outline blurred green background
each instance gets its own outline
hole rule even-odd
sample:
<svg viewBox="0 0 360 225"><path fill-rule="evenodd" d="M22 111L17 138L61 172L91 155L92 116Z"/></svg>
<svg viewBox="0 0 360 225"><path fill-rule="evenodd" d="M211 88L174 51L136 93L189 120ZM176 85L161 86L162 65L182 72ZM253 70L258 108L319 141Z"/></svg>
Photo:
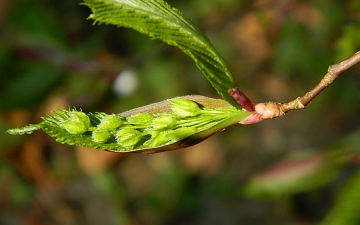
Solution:
<svg viewBox="0 0 360 225"><path fill-rule="evenodd" d="M134 225L143 224L207 224L297 225L304 224L360 224L360 180L358 155L360 146L360 66L356 66L348 71L303 110L290 113L284 117L249 126L238 126L216 135L202 143L190 148L151 155L113 153L58 144L41 131L27 136L12 136L5 133L7 129L41 121L40 117L60 108L76 107L88 112L116 113L177 96L191 94L218 97L215 91L187 56L180 51L131 30L104 25L92 26L92 21L86 19L91 11L79 1L67 0L0 0L0 224L8 225L31 224L43 225L108 224ZM245 1L241 0L170 0L170 4L179 9L205 32L227 62L240 89L256 102L269 101L287 102L307 92L325 75L328 66L348 57L360 49L360 1L316 0L310 1L274 0Z"/></svg>

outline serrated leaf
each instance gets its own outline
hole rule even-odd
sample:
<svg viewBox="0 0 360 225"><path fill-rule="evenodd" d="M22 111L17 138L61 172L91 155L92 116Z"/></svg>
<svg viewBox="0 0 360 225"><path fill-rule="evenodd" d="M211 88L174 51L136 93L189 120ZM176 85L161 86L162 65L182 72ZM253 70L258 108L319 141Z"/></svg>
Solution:
<svg viewBox="0 0 360 225"><path fill-rule="evenodd" d="M227 90L236 86L232 75L222 58L210 42L208 38L188 19L184 17L180 11L170 6L165 2L161 0L84 0L84 4L88 6L92 11L92 13L89 18L93 19L99 23L113 24L113 25L132 28L139 32L150 36L155 39L159 39L170 45L177 47L193 59L198 67L220 95L233 106L239 108L239 106L228 93Z"/></svg>
<svg viewBox="0 0 360 225"><path fill-rule="evenodd" d="M129 152L152 153L173 150L190 146L198 143L218 132L222 131L226 128L235 124L252 114L248 112L236 109L224 100L207 98L203 96L185 96L181 98L171 99L132 110L116 115L117 119L114 118L115 115L107 115L103 113L87 114L74 109L68 110L62 109L55 111L53 115L43 118L43 122L39 124L8 130L7 132L11 134L20 134L31 133L36 130L42 129L50 136L60 143L118 152ZM200 112L192 116L180 118L172 111L172 107L179 102L182 104L187 101L193 103L199 108ZM108 122L109 119L118 121L117 126L108 127L103 125ZM87 121L91 121L89 127Z"/></svg>

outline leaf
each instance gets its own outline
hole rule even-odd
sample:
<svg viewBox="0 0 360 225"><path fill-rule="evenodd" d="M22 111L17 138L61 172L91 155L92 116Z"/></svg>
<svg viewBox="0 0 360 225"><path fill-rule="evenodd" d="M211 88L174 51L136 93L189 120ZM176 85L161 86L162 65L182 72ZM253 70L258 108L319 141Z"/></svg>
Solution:
<svg viewBox="0 0 360 225"><path fill-rule="evenodd" d="M135 109L116 115L108 115L104 113L86 114L85 113L74 109L66 110L61 109L54 112L54 114L43 119L42 123L8 130L7 132L11 134L28 134L42 128L46 133L60 143L87 147L118 152L131 152L152 153L173 150L190 146L198 143L218 132L222 131L228 127L235 124L252 114L246 111L240 110L233 107L228 103L219 99L213 99L202 96L186 96L179 98L175 98ZM178 108L184 106L183 110L179 115Z"/></svg>
<svg viewBox="0 0 360 225"><path fill-rule="evenodd" d="M305 154L307 155L295 156L294 158L290 157L280 162L276 163L264 171L257 174L248 181L243 188L243 194L252 198L269 199L273 199L318 188L328 183L338 175L341 169L341 165L329 162L329 161L324 154ZM304 151L301 152L303 155Z"/></svg>
<svg viewBox="0 0 360 225"><path fill-rule="evenodd" d="M288 155L282 160L272 165L268 168L254 175L244 186L241 192L248 197L266 199L272 199L312 190L322 187L336 178L345 166L352 162L353 159L359 155L360 136L360 130L357 130L337 143L324 149L312 149L308 151L304 149L294 152Z"/></svg>
<svg viewBox="0 0 360 225"><path fill-rule="evenodd" d="M210 42L208 38L188 19L184 17L180 11L170 6L165 2L161 0L149 0L145 1L141 0L84 0L84 4L88 6L92 11L92 13L89 18L93 19L99 23L113 24L113 25L132 28L139 32L150 36L155 39L159 39L170 45L177 47L193 59L198 67L216 90L225 100L235 107L239 108L239 106L228 93L227 90L236 87L235 83L231 73L222 58Z"/></svg>
<svg viewBox="0 0 360 225"><path fill-rule="evenodd" d="M358 170L347 182L343 187L341 187L337 194L333 208L326 217L319 225L340 225L355 224L359 224L360 219L359 215L360 199L360 194L359 190L360 182L360 170Z"/></svg>

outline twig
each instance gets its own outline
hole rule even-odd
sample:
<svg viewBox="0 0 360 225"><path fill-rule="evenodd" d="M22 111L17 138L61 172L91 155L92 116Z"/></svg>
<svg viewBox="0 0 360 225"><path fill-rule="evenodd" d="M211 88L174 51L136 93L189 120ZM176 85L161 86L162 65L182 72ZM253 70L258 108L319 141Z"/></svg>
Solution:
<svg viewBox="0 0 360 225"><path fill-rule="evenodd" d="M312 90L308 92L303 96L296 99L288 103L282 103L280 107L283 114L291 110L297 109L301 109L303 108L309 103L321 92L332 83L337 78L344 72L355 65L360 62L360 50L353 55L347 59L337 64L336 64L329 66L327 74L323 77L323 78Z"/></svg>
<svg viewBox="0 0 360 225"><path fill-rule="evenodd" d="M299 97L294 100L287 103L278 103L274 102L260 103L255 103L254 106L255 112L250 116L242 121L238 122L241 124L250 124L259 122L265 119L270 119L278 117L283 115L289 111L293 110L302 109L308 104L321 92L332 83L338 77L347 70L360 62L360 50L353 55L345 60L339 63L329 66L327 73L317 85L303 96ZM229 89L229 92L235 100L239 99L239 93L244 94L239 91L233 91L237 88ZM245 95L243 98L247 99ZM244 104L242 102L242 107Z"/></svg>

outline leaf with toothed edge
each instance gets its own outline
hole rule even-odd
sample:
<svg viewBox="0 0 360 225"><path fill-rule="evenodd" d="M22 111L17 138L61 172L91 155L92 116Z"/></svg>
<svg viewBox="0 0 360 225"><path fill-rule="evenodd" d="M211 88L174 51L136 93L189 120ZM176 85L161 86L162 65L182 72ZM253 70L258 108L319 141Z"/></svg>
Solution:
<svg viewBox="0 0 360 225"><path fill-rule="evenodd" d="M210 98L202 96L188 96L178 97L131 110L115 115L107 115L103 113L86 114L75 109L63 110L58 110L48 117L44 117L42 123L8 130L9 134L28 134L42 128L46 133L60 143L118 152L129 152L152 153L183 148L196 144L217 133L222 131L228 127L241 123L246 124L252 113L242 109L228 90L233 90L235 85L232 75L223 60L205 35L194 26L192 22L183 16L180 11L171 7L162 0L84 0L84 4L91 8L92 13L89 18L94 19L96 23L103 23L132 28L155 39L160 39L170 45L177 47L193 59L196 65L203 73L224 100Z"/></svg>
<svg viewBox="0 0 360 225"><path fill-rule="evenodd" d="M236 124L250 115L251 113L241 110L235 108L225 101L218 99L214 99L201 96L185 96L178 98L174 98L135 109L116 115L109 115L102 113L84 114L86 113L73 109L65 110L61 109L56 111L52 115L43 118L41 124L29 125L25 127L8 130L9 134L20 134L31 133L36 130L42 129L59 143L86 147L117 152L127 152L150 153L173 150L190 146L198 143L218 132L222 131L228 127ZM183 107L184 111L177 111Z"/></svg>
<svg viewBox="0 0 360 225"><path fill-rule="evenodd" d="M193 59L196 65L202 72L219 94L225 100L235 107L240 109L240 107L227 91L236 86L232 75L222 58L206 36L188 19L184 17L180 11L170 6L162 0L84 0L84 4L90 8L92 13L88 18L94 19L96 23L112 24L118 26L130 28L147 35L155 39L159 39L168 44L177 47Z"/></svg>

